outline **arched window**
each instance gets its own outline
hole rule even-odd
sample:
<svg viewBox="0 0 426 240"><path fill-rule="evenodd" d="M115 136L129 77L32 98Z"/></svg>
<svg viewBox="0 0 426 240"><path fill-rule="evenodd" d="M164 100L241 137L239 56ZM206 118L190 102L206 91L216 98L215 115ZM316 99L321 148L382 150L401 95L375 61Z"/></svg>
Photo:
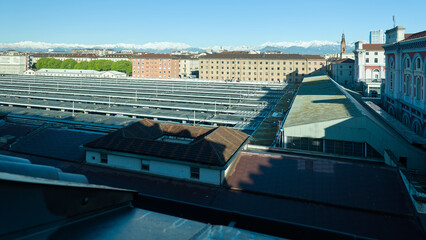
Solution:
<svg viewBox="0 0 426 240"><path fill-rule="evenodd" d="M409 69L410 67L410 62L409 58L406 58L405 63L405 69Z"/></svg>
<svg viewBox="0 0 426 240"><path fill-rule="evenodd" d="M420 71L421 69L421 62L420 58L416 58L415 63L415 69Z"/></svg>
<svg viewBox="0 0 426 240"><path fill-rule="evenodd" d="M390 69L394 69L394 62L392 58L390 61Z"/></svg>
<svg viewBox="0 0 426 240"><path fill-rule="evenodd" d="M411 94L411 75L406 75L405 82L405 87L404 85L405 91L407 96L410 96Z"/></svg>
<svg viewBox="0 0 426 240"><path fill-rule="evenodd" d="M420 134L422 129L421 130L421 126L419 122L418 121L414 121L413 124L413 130L416 134Z"/></svg>
<svg viewBox="0 0 426 240"><path fill-rule="evenodd" d="M410 128L410 119L406 113L404 116L403 114L403 124L408 127Z"/></svg>
<svg viewBox="0 0 426 240"><path fill-rule="evenodd" d="M420 78L422 77L416 77L416 99L419 100L423 100L423 90L422 92L423 88L423 79Z"/></svg>

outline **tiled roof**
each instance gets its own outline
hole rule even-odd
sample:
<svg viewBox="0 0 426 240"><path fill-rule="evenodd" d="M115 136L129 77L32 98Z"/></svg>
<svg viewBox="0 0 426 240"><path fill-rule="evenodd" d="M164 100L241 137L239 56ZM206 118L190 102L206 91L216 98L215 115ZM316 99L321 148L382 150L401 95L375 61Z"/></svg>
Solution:
<svg viewBox="0 0 426 240"><path fill-rule="evenodd" d="M405 34L405 39L403 41L411 40L423 37L426 37L426 30L424 31L412 34ZM410 36L407 36L408 35Z"/></svg>
<svg viewBox="0 0 426 240"><path fill-rule="evenodd" d="M354 60L349 58L344 58L346 59L340 59L332 62L335 63L354 63L355 61Z"/></svg>
<svg viewBox="0 0 426 240"><path fill-rule="evenodd" d="M289 54L256 54L242 53L226 52L228 53L208 54L210 55L201 56L200 59L257 59L262 60L260 59L271 60L281 60L301 59L299 60L308 59L312 59L325 60L323 56L317 55L311 55Z"/></svg>
<svg viewBox="0 0 426 240"><path fill-rule="evenodd" d="M151 156L188 162L192 162L218 166L224 166L244 143L248 137L247 134L225 127L210 128L171 123L161 123L145 119L116 131L84 145L84 147L137 154ZM168 136L190 138L194 139L188 144L170 142L166 142L157 139L164 136Z"/></svg>
<svg viewBox="0 0 426 240"><path fill-rule="evenodd" d="M363 47L362 49L369 51L384 51L383 47L381 46L384 44L363 44L362 47Z"/></svg>
<svg viewBox="0 0 426 240"><path fill-rule="evenodd" d="M54 57L58 58L62 57L71 58L97 58L98 56L94 54L85 54L67 53L33 53L35 54L30 54L34 57L40 57L54 58Z"/></svg>
<svg viewBox="0 0 426 240"><path fill-rule="evenodd" d="M169 54L159 54L149 53L145 53L147 54L133 55L132 59L133 58L156 58L177 59L177 57L173 55Z"/></svg>

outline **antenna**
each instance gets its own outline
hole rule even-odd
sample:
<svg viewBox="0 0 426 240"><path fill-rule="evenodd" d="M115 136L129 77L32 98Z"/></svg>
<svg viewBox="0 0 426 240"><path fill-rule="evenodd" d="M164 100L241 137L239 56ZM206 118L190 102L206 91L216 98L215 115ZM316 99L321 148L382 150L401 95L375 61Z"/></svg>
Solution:
<svg viewBox="0 0 426 240"><path fill-rule="evenodd" d="M395 29L395 16L393 14L393 26Z"/></svg>

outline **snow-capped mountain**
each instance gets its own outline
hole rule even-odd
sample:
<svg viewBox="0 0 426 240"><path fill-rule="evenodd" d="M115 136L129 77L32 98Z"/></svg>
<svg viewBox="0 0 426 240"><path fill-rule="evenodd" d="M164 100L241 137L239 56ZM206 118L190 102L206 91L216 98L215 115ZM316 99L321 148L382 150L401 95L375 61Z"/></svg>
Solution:
<svg viewBox="0 0 426 240"><path fill-rule="evenodd" d="M319 54L336 53L340 51L340 42L324 41L318 41L313 41L281 42L266 42L258 46L223 46L201 47L194 47L184 43L164 42L153 42L142 44L130 44L126 43L108 44L80 44L58 43L51 43L26 41L14 43L0 43L0 51L8 50L12 49L20 51L36 51L45 52L51 50L58 52L71 52L72 49L85 48L93 48L121 50L126 49L132 49L138 51L142 51L158 53L169 53L175 51L181 51L202 52L209 49L216 51L222 50L235 51L259 50L260 51L276 51L288 53L309 54ZM352 52L354 44L348 44L347 49Z"/></svg>

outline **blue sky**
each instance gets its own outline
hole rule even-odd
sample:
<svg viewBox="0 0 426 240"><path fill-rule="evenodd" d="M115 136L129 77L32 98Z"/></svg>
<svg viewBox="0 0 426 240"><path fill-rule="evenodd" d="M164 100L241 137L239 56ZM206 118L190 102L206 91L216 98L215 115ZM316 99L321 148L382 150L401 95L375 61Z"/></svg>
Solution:
<svg viewBox="0 0 426 240"><path fill-rule="evenodd" d="M2 0L0 6L0 43L12 43L22 41L38 41L52 43L70 43L91 44L124 43L144 44L150 42L174 42L185 43L195 47L222 46L255 46L267 42L285 42L318 40L339 41L343 30L349 43L359 40L368 40L369 30L392 28L392 15L396 16L397 24L406 26L408 32L418 32L426 29L426 0L400 1L392 6L392 1L371 0L367 1L315 1L307 0L303 1L243 0L221 0L197 1L177 0L173 1L165 0L136 1L120 0L111 1L107 0L64 1L60 0L50 1L32 1Z"/></svg>

